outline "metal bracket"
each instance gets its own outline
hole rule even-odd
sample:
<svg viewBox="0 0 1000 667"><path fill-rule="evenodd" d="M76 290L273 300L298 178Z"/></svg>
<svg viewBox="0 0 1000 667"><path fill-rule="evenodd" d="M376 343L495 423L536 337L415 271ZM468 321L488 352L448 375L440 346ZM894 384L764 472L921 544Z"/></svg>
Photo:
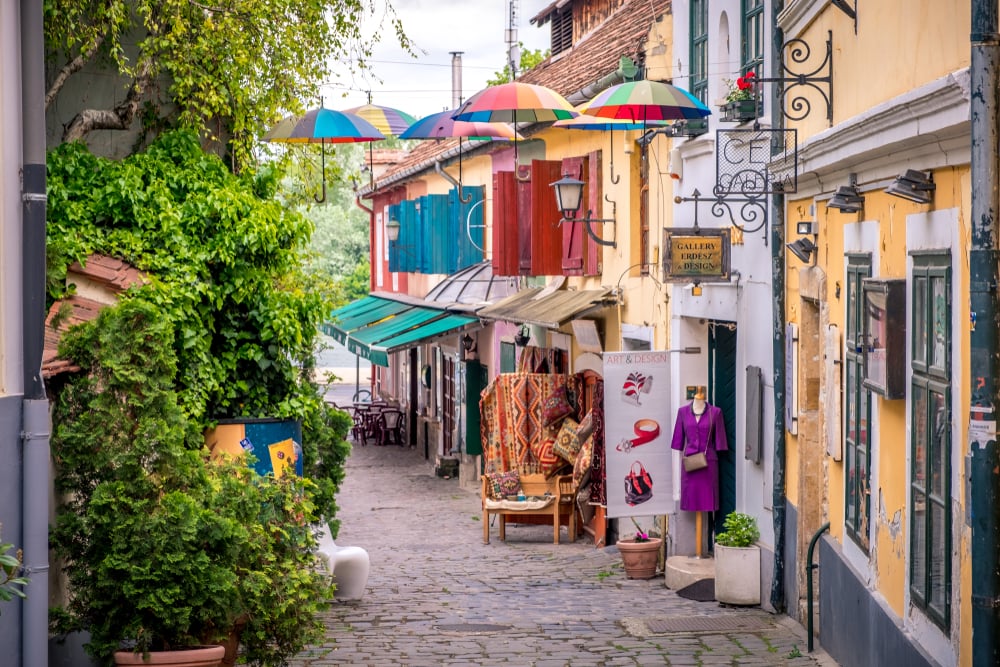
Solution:
<svg viewBox="0 0 1000 667"><path fill-rule="evenodd" d="M768 227L767 202L766 197L754 196L736 197L728 195L717 186L713 188L713 198L703 197L696 188L690 197L675 196L674 203L695 202L694 228L698 228L698 208L701 202L712 202L711 210L713 217L719 218L727 215L731 225L743 233L752 233L763 229L764 246L768 246ZM737 223L732 209L734 205L739 205L739 213L744 221L755 222L759 220L759 224L751 229Z"/></svg>
<svg viewBox="0 0 1000 667"><path fill-rule="evenodd" d="M788 84L779 88L780 93L779 103L782 114L788 119L795 121L804 119L811 110L811 104L808 98L795 89L800 86L807 86L819 92L826 104L826 116L830 126L833 126L833 68L832 31L828 31L825 58L815 69L801 73L793 72L784 56L787 49L792 65L802 65L811 59L811 48L805 41L797 38L789 40L782 45L782 58L780 64L782 76L756 78L755 83L775 83ZM835 6L843 10L846 3L834 2ZM788 105L790 91L795 91Z"/></svg>

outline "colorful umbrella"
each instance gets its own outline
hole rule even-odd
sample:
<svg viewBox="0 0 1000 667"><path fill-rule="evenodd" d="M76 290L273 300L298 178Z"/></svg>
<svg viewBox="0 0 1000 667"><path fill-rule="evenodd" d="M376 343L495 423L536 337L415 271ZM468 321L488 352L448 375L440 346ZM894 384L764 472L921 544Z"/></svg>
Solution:
<svg viewBox="0 0 1000 667"><path fill-rule="evenodd" d="M399 136L417 121L413 116L395 108L369 104L364 105L344 110L347 112L358 116L369 122L383 134L388 135Z"/></svg>
<svg viewBox="0 0 1000 667"><path fill-rule="evenodd" d="M318 143L322 145L321 157L322 173L322 197L314 197L319 204L326 200L325 160L325 144L371 142L385 139L384 135L362 118L346 113L321 107L310 110L300 117L290 116L281 120L263 136L264 141L279 143Z"/></svg>
<svg viewBox="0 0 1000 667"><path fill-rule="evenodd" d="M451 118L456 110L448 110L426 116L413 124L398 137L402 139L431 139L458 138L459 142L458 165L459 163L458 196L463 203L470 203L471 195L467 198L462 195L462 138L468 138L478 140L501 139L517 139L517 134L511 125L504 123L461 121Z"/></svg>
<svg viewBox="0 0 1000 667"><path fill-rule="evenodd" d="M569 102L558 93L543 86L515 81L483 89L471 97L456 111L453 117L457 120L487 122L532 123L554 121L573 117L579 115Z"/></svg>
<svg viewBox="0 0 1000 667"><path fill-rule="evenodd" d="M579 116L554 122L552 126L566 129L600 131L627 130L643 130L652 125L662 126L666 124L660 121L654 121L650 123L636 122L626 119L604 118L591 115L580 114ZM614 167L613 160L614 156L613 141L614 132L610 132L610 144L610 179L613 184L617 184L621 177L614 175ZM583 107L577 107L578 111Z"/></svg>
<svg viewBox="0 0 1000 667"><path fill-rule="evenodd" d="M499 139L515 139L515 131L509 124L494 122L477 122L456 120L452 117L456 110L448 110L429 115L415 122L405 131L399 135L399 139L422 139L467 138L476 140Z"/></svg>
<svg viewBox="0 0 1000 667"><path fill-rule="evenodd" d="M578 108L579 113L606 118L625 119L636 122L690 119L699 119L711 114L710 110L699 100L683 89L661 82L642 80L619 84L602 91L589 102Z"/></svg>

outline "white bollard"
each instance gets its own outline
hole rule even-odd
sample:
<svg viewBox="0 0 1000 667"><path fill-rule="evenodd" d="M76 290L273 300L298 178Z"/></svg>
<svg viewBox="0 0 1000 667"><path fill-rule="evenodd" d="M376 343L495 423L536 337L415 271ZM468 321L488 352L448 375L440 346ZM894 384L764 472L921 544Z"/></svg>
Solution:
<svg viewBox="0 0 1000 667"><path fill-rule="evenodd" d="M341 547L336 545L329 532L329 528L325 524L320 527L318 538L318 555L324 562L334 580L336 587L334 594L335 599L346 600L357 600L362 598L366 587L370 569L370 560L367 551L361 547L351 546Z"/></svg>

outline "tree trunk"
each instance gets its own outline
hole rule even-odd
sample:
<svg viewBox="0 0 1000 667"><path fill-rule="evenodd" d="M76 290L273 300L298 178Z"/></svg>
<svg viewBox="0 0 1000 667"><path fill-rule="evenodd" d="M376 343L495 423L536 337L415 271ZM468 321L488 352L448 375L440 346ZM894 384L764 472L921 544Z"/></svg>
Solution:
<svg viewBox="0 0 1000 667"><path fill-rule="evenodd" d="M151 64L147 61L141 64L134 80L124 101L112 109L86 109L79 112L66 127L62 138L64 142L73 142L81 139L94 130L123 130L128 128L132 123L138 111L140 101L145 90L151 81Z"/></svg>

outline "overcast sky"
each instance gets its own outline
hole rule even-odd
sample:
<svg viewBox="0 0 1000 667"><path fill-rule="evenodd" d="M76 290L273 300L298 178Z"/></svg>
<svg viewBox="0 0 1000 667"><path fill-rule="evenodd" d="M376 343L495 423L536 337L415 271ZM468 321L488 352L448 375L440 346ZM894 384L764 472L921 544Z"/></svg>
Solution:
<svg viewBox="0 0 1000 667"><path fill-rule="evenodd" d="M345 109L366 103L369 89L373 104L398 108L418 118L452 107L452 51L462 51L462 99L466 99L486 86L486 81L503 68L506 61L506 34L509 0L390 0L403 24L404 31L416 45L418 59L411 58L396 44L394 34L386 32L370 61L374 76L353 79L345 66L334 66L341 75L337 81L323 87L324 105L334 109ZM552 0L515 0L517 7L517 37L526 49L547 49L549 44L549 24L541 28L529 23L531 17L550 4ZM379 16L364 28L370 32L378 22Z"/></svg>

